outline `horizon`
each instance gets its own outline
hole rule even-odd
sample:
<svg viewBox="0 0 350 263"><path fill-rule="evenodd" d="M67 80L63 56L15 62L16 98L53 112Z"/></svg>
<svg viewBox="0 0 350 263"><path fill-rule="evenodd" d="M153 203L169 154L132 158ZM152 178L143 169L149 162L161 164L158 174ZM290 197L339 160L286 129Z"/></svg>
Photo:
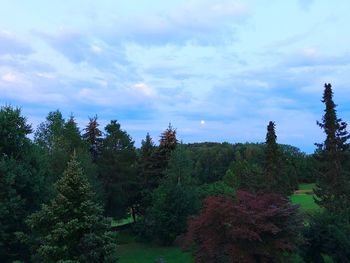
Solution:
<svg viewBox="0 0 350 263"><path fill-rule="evenodd" d="M315 122L322 119L324 106L321 101L325 82L332 84L338 117L349 123L350 119L350 83L349 79L350 65L349 30L350 18L347 13L350 7L350 1L340 0L335 2L306 0L280 1L263 1L207 0L145 1L84 1L84 5L78 0L63 4L58 1L35 0L30 2L3 1L0 13L0 105L18 106L34 130L46 117L49 112L59 109L66 120L72 112L81 131L88 122L88 118L98 114L101 131L111 119L116 119L134 140L138 148L148 131L156 144L169 123L177 130L177 138L185 143L207 142L260 143L265 141L266 128L270 120L276 123L277 143L295 146L305 153L312 153L316 148L313 143L323 142L325 136Z"/></svg>

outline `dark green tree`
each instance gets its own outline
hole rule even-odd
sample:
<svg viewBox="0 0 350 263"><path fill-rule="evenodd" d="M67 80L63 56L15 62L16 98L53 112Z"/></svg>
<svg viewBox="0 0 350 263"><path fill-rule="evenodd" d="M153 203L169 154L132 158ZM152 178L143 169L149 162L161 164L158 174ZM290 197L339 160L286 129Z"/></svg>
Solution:
<svg viewBox="0 0 350 263"><path fill-rule="evenodd" d="M62 133L65 145L66 144L64 148L68 151L69 154L71 154L75 151L77 151L84 148L84 147L80 131L75 120L75 118L72 114L64 125L63 134Z"/></svg>
<svg viewBox="0 0 350 263"><path fill-rule="evenodd" d="M98 128L99 124L97 121L97 114L94 118L89 118L89 122L85 129L84 128L85 133L83 134L83 138L87 143L89 146L89 150L91 154L94 161L96 161L99 154L100 154L101 148L102 131Z"/></svg>
<svg viewBox="0 0 350 263"><path fill-rule="evenodd" d="M63 176L56 182L57 195L49 205L43 205L40 211L34 213L27 219L27 223L31 230L30 238L32 247L33 255L32 260L36 262L59 262L63 261L84 262L116 262L116 245L113 236L110 231L110 222L103 217L101 207L95 203L92 191L86 176L84 175L79 163L74 155L66 169Z"/></svg>
<svg viewBox="0 0 350 263"><path fill-rule="evenodd" d="M63 132L64 134L65 121L60 111L58 110L50 112L46 118L46 120L39 125L34 135L34 141L40 148L44 157L45 155L45 164L49 173L48 175L51 179L53 184L62 175L64 168L68 162L70 153L66 151L66 144L64 141Z"/></svg>
<svg viewBox="0 0 350 263"><path fill-rule="evenodd" d="M263 186L262 190L268 192L273 192L286 195L290 194L289 185L289 180L283 175L281 167L281 160L280 158L281 154L277 142L277 138L275 130L275 122L270 121L267 127L266 141L265 156L265 167L264 171L265 175L264 183L261 185Z"/></svg>
<svg viewBox="0 0 350 263"><path fill-rule="evenodd" d="M326 263L323 256L326 255L332 258L335 263L350 263L350 226L348 220L341 215L338 215L325 211L321 213L313 215L308 221L309 221L302 232L304 241L301 245L301 254L305 262L320 263Z"/></svg>
<svg viewBox="0 0 350 263"><path fill-rule="evenodd" d="M139 197L138 214L144 215L146 210L149 206L151 202L151 196L153 191L157 185L157 181L156 180L157 176L154 169L154 161L155 156L154 156L156 148L149 133L147 133L145 140L142 140L141 145L139 160L139 170L140 184Z"/></svg>
<svg viewBox="0 0 350 263"><path fill-rule="evenodd" d="M35 142L41 146L41 147L46 148L49 152L53 151L54 148L58 148L56 146L62 139L63 131L65 123L65 121L63 117L61 111L57 110L53 112L50 112L46 118L46 121L40 124L36 132L35 133L34 138Z"/></svg>
<svg viewBox="0 0 350 263"><path fill-rule="evenodd" d="M248 162L247 160L240 160L238 161L234 161L226 173L224 179L232 181L229 184L236 189L243 189L254 193L258 192L261 188L261 184L263 184L262 177L262 171L261 167L256 164Z"/></svg>
<svg viewBox="0 0 350 263"><path fill-rule="evenodd" d="M320 155L321 162L323 163L315 191L317 197L315 202L332 212L343 212L349 209L350 205L350 178L348 173L343 168L347 149L349 145L347 142L350 136L346 129L347 123L338 118L337 119L336 106L333 100L333 93L331 84L325 84L322 102L325 104L324 114L321 122L317 122L318 126L323 129L326 135L325 141L321 144L317 144Z"/></svg>
<svg viewBox="0 0 350 263"><path fill-rule="evenodd" d="M169 125L167 129L161 134L159 142L159 146L156 151L153 158L154 162L154 169L155 173L157 176L157 178L155 178L155 182L156 186L158 186L162 178L164 178L170 157L172 152L176 147L178 143L178 141L176 137L176 129L173 128L169 122Z"/></svg>
<svg viewBox="0 0 350 263"><path fill-rule="evenodd" d="M165 178L164 177L160 185L154 192L152 198L152 204L143 221L139 222L142 227L141 232L145 235L153 240L157 240L163 244L169 245L175 240L177 236L185 232L187 228L187 217L197 213L200 207L199 195L197 193L194 180L193 182L193 163L187 151L180 145L172 152Z"/></svg>
<svg viewBox="0 0 350 263"><path fill-rule="evenodd" d="M120 218L126 215L129 208L133 208L137 197L138 190L137 173L137 160L136 151L134 146L134 142L126 131L122 130L120 125L116 120L112 120L105 128L106 133L106 137L103 139L101 156L98 160L99 172L99 176L104 188L105 200L105 212L107 216L117 217Z"/></svg>
<svg viewBox="0 0 350 263"><path fill-rule="evenodd" d="M16 233L25 231L24 218L37 209L47 195L45 172L41 166L41 160L36 147L27 137L32 131L25 118L21 114L20 108L13 108L9 106L5 106L0 108L0 262L11 262L16 259L26 259L28 252L26 248L19 241L16 237Z"/></svg>

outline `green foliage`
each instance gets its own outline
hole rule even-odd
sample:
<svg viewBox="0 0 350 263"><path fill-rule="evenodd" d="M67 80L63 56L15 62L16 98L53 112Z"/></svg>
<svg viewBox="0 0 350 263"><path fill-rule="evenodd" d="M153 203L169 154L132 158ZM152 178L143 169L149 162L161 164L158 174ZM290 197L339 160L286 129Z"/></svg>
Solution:
<svg viewBox="0 0 350 263"><path fill-rule="evenodd" d="M326 211L322 213L314 215L304 230L303 234L305 241L304 245L301 248L303 257L306 262L325 262L322 255L327 255L331 257L334 262L341 263L350 262L350 228L349 221L342 216L332 214Z"/></svg>
<svg viewBox="0 0 350 263"><path fill-rule="evenodd" d="M89 118L89 122L88 124L84 130L85 132L82 137L87 142L89 149L90 152L94 162L95 162L101 151L101 139L102 133L99 128L98 129L99 124L97 121L97 116L96 116L92 118Z"/></svg>
<svg viewBox="0 0 350 263"><path fill-rule="evenodd" d="M195 188L192 176L193 164L187 151L180 145L172 154L169 162L169 166L167 170L166 176L159 187L154 191L152 198L152 204L143 221L138 223L143 225L142 234L146 237L155 239L159 241L163 244L171 244L177 236L185 232L187 228L187 217L196 213L199 209L200 202Z"/></svg>
<svg viewBox="0 0 350 263"><path fill-rule="evenodd" d="M40 203L45 199L47 192L44 186L46 179L43 171L40 166L40 157L36 148L26 136L31 132L30 125L26 124L26 119L22 117L20 109L15 109L9 106L0 108L0 223L0 262L11 262L16 259L26 259L28 255L28 251L19 241L16 237L16 232L25 231L24 218L38 208Z"/></svg>
<svg viewBox="0 0 350 263"><path fill-rule="evenodd" d="M225 143L195 143L193 144L189 144L185 147L189 150L192 160L194 161L194 174L200 184L212 183L218 181L222 179L234 157L234 148L231 144Z"/></svg>
<svg viewBox="0 0 350 263"><path fill-rule="evenodd" d="M176 137L176 129L175 129L169 124L168 128L161 134L159 142L159 146L155 151L152 158L153 162L153 172L155 176L154 180L153 180L156 187L160 184L161 180L165 177L166 171L171 154L175 149L178 144L178 141Z"/></svg>
<svg viewBox="0 0 350 263"><path fill-rule="evenodd" d="M262 175L263 173L261 167L253 163L250 163L246 160L240 160L232 163L229 169L226 173L224 180L228 183L230 180L230 184L237 189L244 189L251 192L256 192L259 190L262 183Z"/></svg>
<svg viewBox="0 0 350 263"><path fill-rule="evenodd" d="M78 160L81 164L85 173L88 178L90 183L97 194L96 199L101 200L101 186L97 179L97 166L92 162L92 158L88 151L88 147L81 138L80 132L73 116L71 116L66 122L60 111L57 110L49 113L45 121L41 123L35 133L34 140L41 150L42 161L41 166L45 168L48 179L52 182L48 183L48 188L53 192L52 186L62 175L71 155L75 152L77 155Z"/></svg>
<svg viewBox="0 0 350 263"><path fill-rule="evenodd" d="M323 129L326 135L325 143L318 144L320 156L319 156L322 162L321 173L319 177L315 191L317 197L316 202L331 212L341 212L350 207L350 174L343 167L347 155L346 152L349 146L347 141L350 137L349 133L346 131L347 123L337 118L336 110L336 106L333 100L333 92L330 84L325 84L325 88L322 101L325 105L325 113L322 118L322 122L317 122L321 129Z"/></svg>
<svg viewBox="0 0 350 263"><path fill-rule="evenodd" d="M265 156L264 175L264 179L262 182L262 191L273 192L285 195L286 196L291 193L290 179L298 176L289 173L293 170L285 169L285 172L282 171L282 162L280 149L276 141L277 139L275 128L275 122L270 121L267 127L266 141ZM295 186L297 185L297 182L294 182Z"/></svg>
<svg viewBox="0 0 350 263"><path fill-rule="evenodd" d="M200 199L200 200L204 200L206 197L211 196L229 196L233 198L234 198L236 189L237 189L227 184L226 182L222 181L218 181L210 184L204 184L198 187L198 191Z"/></svg>
<svg viewBox="0 0 350 263"><path fill-rule="evenodd" d="M159 183L157 180L157 172L154 168L156 160L155 159L155 154L156 148L149 133L147 133L145 140L142 140L141 145L140 154L138 162L139 166L139 173L140 187L138 199L138 204L137 213L140 215L144 215L148 207L150 206L152 193Z"/></svg>
<svg viewBox="0 0 350 263"><path fill-rule="evenodd" d="M105 205L105 211L106 215L121 218L125 216L129 207L135 203L135 199L137 195L137 178L136 155L134 144L130 136L126 131L122 130L119 123L115 120L113 120L105 127L106 135L102 142L102 149L101 156L98 158L97 163L99 167L99 177L103 185Z"/></svg>
<svg viewBox="0 0 350 263"><path fill-rule="evenodd" d="M63 177L56 182L57 196L53 199L49 205L43 205L40 211L34 213L27 219L27 223L31 231L31 242L34 261L43 262L71 261L84 262L116 262L114 236L109 232L110 224L102 215L102 210L94 201L93 194L88 181L75 157L73 157L64 173Z"/></svg>

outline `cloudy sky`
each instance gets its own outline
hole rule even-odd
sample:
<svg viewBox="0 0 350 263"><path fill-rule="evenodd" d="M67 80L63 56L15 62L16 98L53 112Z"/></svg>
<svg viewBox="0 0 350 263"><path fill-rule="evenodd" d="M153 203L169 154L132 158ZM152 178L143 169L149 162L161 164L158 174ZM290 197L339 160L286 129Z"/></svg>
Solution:
<svg viewBox="0 0 350 263"><path fill-rule="evenodd" d="M310 152L314 150L314 142L323 141L323 133L316 125L323 112L323 106L320 101L325 81L332 83L338 108L338 116L350 122L350 2L346 0L290 0L286 1L274 0L111 0L94 1L90 0L51 1L37 0L0 0L0 105L8 104L21 107L24 114L34 126L43 121L49 111L60 109L66 118L73 113L82 129L90 116L98 115L102 126L112 119L117 119L139 146L148 131L156 141L169 122L178 130L178 138L184 142L216 141L241 142L264 142L268 120L276 121L278 141L300 147L303 151Z"/></svg>

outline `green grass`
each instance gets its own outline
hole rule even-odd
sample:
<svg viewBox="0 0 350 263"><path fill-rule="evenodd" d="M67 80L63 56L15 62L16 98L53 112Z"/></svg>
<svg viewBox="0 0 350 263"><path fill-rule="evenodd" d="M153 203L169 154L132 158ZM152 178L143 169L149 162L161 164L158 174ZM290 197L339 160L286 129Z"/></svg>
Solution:
<svg viewBox="0 0 350 263"><path fill-rule="evenodd" d="M313 197L312 190L315 186L315 184L300 184L299 187L299 191L295 191L297 192L291 196L291 202L295 204L299 204L300 206L301 211L311 213L321 211L321 209L315 202Z"/></svg>
<svg viewBox="0 0 350 263"><path fill-rule="evenodd" d="M120 258L119 263L155 263L156 259L162 258L165 262L170 263L191 263L193 262L191 254L183 252L179 248L175 247L163 247L138 243L133 243L129 244L119 245L119 252Z"/></svg>
<svg viewBox="0 0 350 263"><path fill-rule="evenodd" d="M140 242L138 238L127 230L123 230L118 232L117 238L118 246L118 252L120 259L117 263L155 263L156 260L161 258L167 263L193 263L192 257L191 253L187 253L182 251L179 247L171 246L159 246L152 244L148 244Z"/></svg>
<svg viewBox="0 0 350 263"><path fill-rule="evenodd" d="M303 184L299 184L299 190L313 190L311 189L315 188L316 184L314 183L301 183Z"/></svg>
<svg viewBox="0 0 350 263"><path fill-rule="evenodd" d="M131 223L133 222L133 219L131 215L126 218L117 220L118 219L112 219L111 226L114 227L115 227Z"/></svg>
<svg viewBox="0 0 350 263"><path fill-rule="evenodd" d="M307 194L300 194L296 195L293 195L291 198L292 203L297 204L301 205L300 206L301 211L306 212L315 212L320 211L321 208L316 204L313 198L313 195Z"/></svg>

